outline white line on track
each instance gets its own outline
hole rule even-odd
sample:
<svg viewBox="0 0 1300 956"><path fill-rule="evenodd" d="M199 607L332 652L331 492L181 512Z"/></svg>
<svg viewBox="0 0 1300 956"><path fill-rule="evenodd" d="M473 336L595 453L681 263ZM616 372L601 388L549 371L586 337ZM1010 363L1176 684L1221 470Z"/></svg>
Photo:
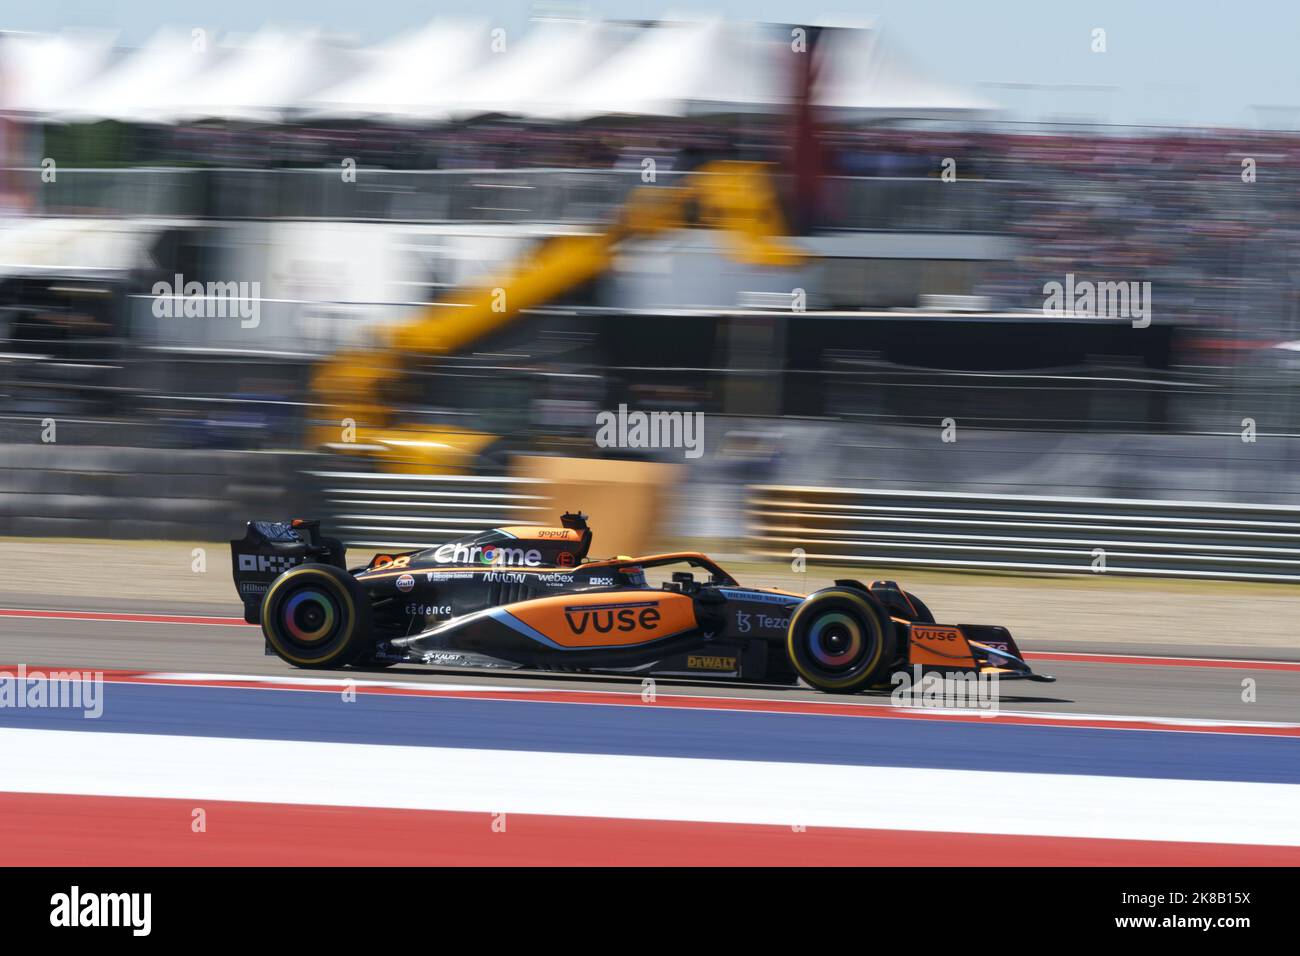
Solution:
<svg viewBox="0 0 1300 956"><path fill-rule="evenodd" d="M808 764L667 757L555 753L62 731L0 729L0 752L6 753L0 788L6 791L251 802L793 825L1300 846L1300 785L1243 782Z"/></svg>

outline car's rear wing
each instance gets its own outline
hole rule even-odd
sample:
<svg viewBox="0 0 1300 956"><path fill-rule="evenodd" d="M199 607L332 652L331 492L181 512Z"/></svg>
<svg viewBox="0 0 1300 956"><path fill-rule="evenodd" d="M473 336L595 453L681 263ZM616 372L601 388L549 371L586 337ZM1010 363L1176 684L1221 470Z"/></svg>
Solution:
<svg viewBox="0 0 1300 956"><path fill-rule="evenodd" d="M232 569L236 588L244 605L245 621L259 624L262 600L274 579L291 568L307 562L327 563L346 571L346 549L341 540L321 535L318 520L295 519L283 522L248 521L245 537L231 541Z"/></svg>

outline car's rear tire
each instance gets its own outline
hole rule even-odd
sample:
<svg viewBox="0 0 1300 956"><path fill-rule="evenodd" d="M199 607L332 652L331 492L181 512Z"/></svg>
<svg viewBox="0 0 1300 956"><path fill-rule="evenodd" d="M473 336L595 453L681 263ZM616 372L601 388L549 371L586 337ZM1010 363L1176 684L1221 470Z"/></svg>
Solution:
<svg viewBox="0 0 1300 956"><path fill-rule="evenodd" d="M895 661L897 644L893 624L887 613L876 599L865 591L837 587L814 593L800 605L791 619L787 632L787 652L791 663L802 679L815 688L830 693L854 693L885 678Z"/></svg>
<svg viewBox="0 0 1300 956"><path fill-rule="evenodd" d="M298 667L335 668L350 664L372 647L369 598L351 574L330 565L310 563L292 569L275 580L263 600L261 615L262 630L269 645L282 659Z"/></svg>

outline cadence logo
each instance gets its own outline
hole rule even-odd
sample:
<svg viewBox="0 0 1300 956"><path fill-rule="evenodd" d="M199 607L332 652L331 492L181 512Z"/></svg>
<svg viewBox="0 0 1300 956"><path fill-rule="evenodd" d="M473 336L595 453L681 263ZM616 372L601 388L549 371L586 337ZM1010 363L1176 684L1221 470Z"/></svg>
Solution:
<svg viewBox="0 0 1300 956"><path fill-rule="evenodd" d="M564 614L570 630L576 635L582 635L590 626L596 633L608 633L614 630L629 632L638 628L649 631L657 630L661 617L656 602L585 607L581 606L565 607Z"/></svg>
<svg viewBox="0 0 1300 956"><path fill-rule="evenodd" d="M148 936L151 931L151 893L82 893L77 885L73 885L68 893L56 893L51 898L50 925L56 927L131 927L134 936Z"/></svg>

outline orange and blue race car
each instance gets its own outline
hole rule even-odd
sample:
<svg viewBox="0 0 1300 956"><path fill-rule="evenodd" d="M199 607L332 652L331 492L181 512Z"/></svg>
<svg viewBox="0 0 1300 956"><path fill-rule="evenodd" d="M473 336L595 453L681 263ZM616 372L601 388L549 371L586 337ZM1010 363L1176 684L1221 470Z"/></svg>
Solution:
<svg viewBox="0 0 1300 956"><path fill-rule="evenodd" d="M502 527L422 550L373 556L365 566L348 569L343 542L322 534L318 521L249 522L245 537L231 542L235 582L249 622L261 624L267 652L301 668L378 667L407 663L438 666L589 672L628 675L720 678L779 685L805 684L826 692L851 693L888 684L896 670L997 675L1001 679L1052 680L1032 672L1006 628L992 625L939 624L919 598L891 581L842 580L811 594L743 586L707 556L695 551L589 560L592 533L583 514L564 514L559 527ZM652 585L649 575L669 579Z"/></svg>

